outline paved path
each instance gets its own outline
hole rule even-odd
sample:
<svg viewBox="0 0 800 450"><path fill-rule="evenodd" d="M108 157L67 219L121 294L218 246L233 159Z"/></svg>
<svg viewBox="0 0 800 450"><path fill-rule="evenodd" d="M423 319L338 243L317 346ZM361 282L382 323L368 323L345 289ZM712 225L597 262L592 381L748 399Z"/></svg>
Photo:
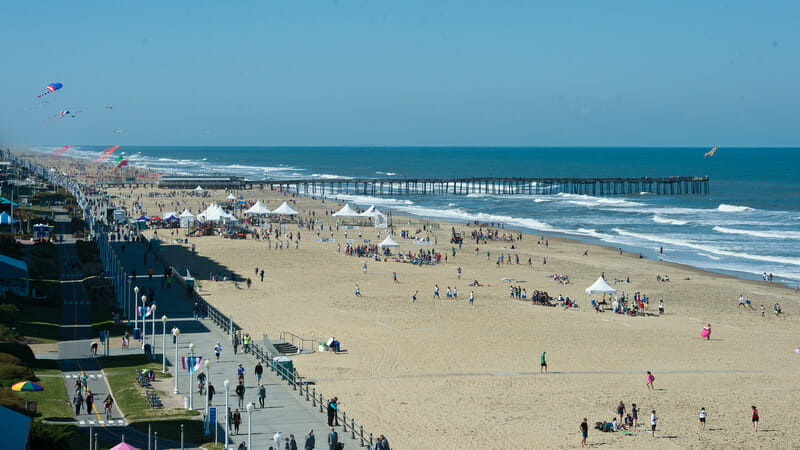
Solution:
<svg viewBox="0 0 800 450"><path fill-rule="evenodd" d="M246 371L245 382L246 391L243 406L250 402L258 405L256 378L254 374L256 359L250 354L234 354L228 337L208 319L195 320L192 315L192 304L185 299L183 290L174 283L171 289L162 286L163 267L155 262L151 253L144 259L145 249L144 244L127 244L124 255L121 249L122 243L113 243L117 253L128 272L135 268L137 274L147 274L148 268L152 268L154 275L151 281L146 275L138 275L135 284L140 289L139 296L153 287L155 291L156 322L155 356L160 360L163 350L161 316L165 314L168 318L166 325L167 364L172 368L175 356L175 347L169 334L173 326L177 325L181 331L178 341L179 358L189 355L189 344L193 343L195 347L194 354L211 361L209 371L210 384L215 387L216 394L210 405L217 408L217 415L221 430L218 437L223 440L224 430L225 392L223 380L230 379L230 392L229 405L233 411L239 407L242 420L239 435L232 437L231 445L246 441L248 421L246 409L241 407L233 391L236 384L238 364L242 364ZM303 448L304 437L311 428L316 432L317 448L326 448L327 434L330 430L325 421L325 416L302 398L265 367L265 372L261 382L268 388L265 408L256 408L252 414L252 430L253 448L268 448L275 433L279 431L285 438L294 433L299 447ZM187 371L179 370L178 389L181 394L187 395L190 385L193 389L192 406L196 409L205 409L205 399L199 396L196 380L190 383ZM349 447L359 447L359 441L349 439L350 433L344 433L338 428L340 439ZM219 341L223 348L219 362L214 358L213 347ZM151 320L147 320L147 343L153 343Z"/></svg>

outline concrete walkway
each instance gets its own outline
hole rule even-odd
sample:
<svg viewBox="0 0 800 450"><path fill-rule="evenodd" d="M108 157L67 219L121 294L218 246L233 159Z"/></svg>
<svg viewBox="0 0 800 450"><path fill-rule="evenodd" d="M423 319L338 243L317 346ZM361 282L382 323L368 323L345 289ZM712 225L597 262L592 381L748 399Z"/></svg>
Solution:
<svg viewBox="0 0 800 450"><path fill-rule="evenodd" d="M257 385L254 369L257 360L250 354L234 354L230 338L209 319L194 319L192 313L193 304L185 299L183 290L174 282L171 289L162 286L164 267L156 262L152 254L145 255L145 245L126 243L124 255L121 248L123 243L115 242L113 246L124 267L129 274L135 268L137 275L134 285L139 287L139 296L149 291L151 287L155 289L156 319L156 340L152 340L152 318L147 320L147 343L155 344L154 354L159 361L163 352L161 315L166 315L166 359L171 371L174 367L175 349L170 333L174 325L181 329L177 345L179 358L189 356L189 343L194 344L194 355L211 361L208 373L210 384L214 386L216 393L211 402L211 406L217 408L217 418L221 430L218 434L221 442L224 437L226 399L224 384L225 378L230 381L229 405L232 411L239 409L242 419L238 436L232 436L231 447L247 441L248 415L245 407L250 401L258 406ZM268 448L273 442L273 435L279 431L284 438L293 433L300 449L303 448L304 436L313 428L317 441L317 448L326 448L328 431L325 416L298 395L265 366L262 381L268 391L264 409L256 408L252 414L252 432L253 448ZM205 399L198 394L196 378L192 381L185 370L178 370L178 389L181 394L188 395L191 388L191 407L205 411ZM240 363L246 371L244 403L240 406L234 391L237 381L237 368ZM339 440L346 443L348 448L360 446L360 442L349 438L349 433L344 433L338 428ZM214 356L213 348L218 341L224 349L218 362ZM147 275L148 268L152 268L154 275L150 280ZM133 349L137 346L131 341L131 351L143 351Z"/></svg>

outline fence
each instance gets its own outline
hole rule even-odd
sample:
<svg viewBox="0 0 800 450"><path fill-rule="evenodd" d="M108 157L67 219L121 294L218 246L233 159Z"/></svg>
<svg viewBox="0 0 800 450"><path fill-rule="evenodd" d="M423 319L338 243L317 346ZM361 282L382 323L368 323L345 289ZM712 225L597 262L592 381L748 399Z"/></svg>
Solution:
<svg viewBox="0 0 800 450"><path fill-rule="evenodd" d="M312 354L316 345L318 345L318 341L311 339L306 339L289 332L283 330L280 334L280 340L289 343L298 348L298 353L302 353L306 350L304 349L308 348Z"/></svg>

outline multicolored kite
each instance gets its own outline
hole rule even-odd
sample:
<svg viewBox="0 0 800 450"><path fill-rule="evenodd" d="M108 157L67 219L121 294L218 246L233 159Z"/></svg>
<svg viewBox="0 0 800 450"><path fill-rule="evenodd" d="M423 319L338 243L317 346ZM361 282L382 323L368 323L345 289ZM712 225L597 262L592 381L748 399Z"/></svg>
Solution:
<svg viewBox="0 0 800 450"><path fill-rule="evenodd" d="M110 147L104 150L100 157L97 159L92 162L100 162L106 159L112 153L117 149L119 148L119 145L111 147Z"/></svg>
<svg viewBox="0 0 800 450"><path fill-rule="evenodd" d="M720 148L720 146L713 147L710 151L705 153L704 156L704 160L706 157L713 156L714 156L718 148Z"/></svg>
<svg viewBox="0 0 800 450"><path fill-rule="evenodd" d="M65 117L70 117L74 118L77 114L82 112L83 111L78 111L62 110L57 114L45 119L45 123L46 121L50 121L52 119L53 122L60 120Z"/></svg>
<svg viewBox="0 0 800 450"><path fill-rule="evenodd" d="M115 171L121 167L127 166L129 161L127 160L129 159L122 159L116 164L113 170L114 173Z"/></svg>
<svg viewBox="0 0 800 450"><path fill-rule="evenodd" d="M62 88L63 87L62 83L51 83L46 86L46 91L37 97L41 97L49 93L54 92Z"/></svg>

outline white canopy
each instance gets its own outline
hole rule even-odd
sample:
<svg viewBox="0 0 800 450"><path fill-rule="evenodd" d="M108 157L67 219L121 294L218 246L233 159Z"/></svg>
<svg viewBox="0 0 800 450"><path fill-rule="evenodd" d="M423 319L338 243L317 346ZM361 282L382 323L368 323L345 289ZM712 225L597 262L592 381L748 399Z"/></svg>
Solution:
<svg viewBox="0 0 800 450"><path fill-rule="evenodd" d="M379 245L379 247L399 247L399 244L390 236L392 235L388 235Z"/></svg>
<svg viewBox="0 0 800 450"><path fill-rule="evenodd" d="M176 212L167 212L162 214L162 219L165 220L165 221L172 217L173 218L177 219L178 217L178 213Z"/></svg>
<svg viewBox="0 0 800 450"><path fill-rule="evenodd" d="M189 227L190 223L194 218L194 215L187 210L189 209L185 209L179 216L179 223L180 227L184 227L185 228Z"/></svg>
<svg viewBox="0 0 800 450"><path fill-rule="evenodd" d="M199 185L193 190L197 192L202 192L204 189Z"/></svg>
<svg viewBox="0 0 800 450"><path fill-rule="evenodd" d="M194 217L194 215L186 209L180 214L179 218L190 218Z"/></svg>
<svg viewBox="0 0 800 450"><path fill-rule="evenodd" d="M272 213L261 201L256 201L258 202L244 212L245 215L264 215Z"/></svg>
<svg viewBox="0 0 800 450"><path fill-rule="evenodd" d="M344 207L343 207L337 212L333 214L333 216L342 217L358 217L361 215L360 214L350 207L349 203L346 203Z"/></svg>
<svg viewBox="0 0 800 450"><path fill-rule="evenodd" d="M604 294L613 294L617 291L607 283L601 275L593 285L585 289L585 292L591 294L601 293Z"/></svg>
<svg viewBox="0 0 800 450"><path fill-rule="evenodd" d="M229 194L226 198L226 200L231 201L233 201L237 199L237 197L231 193L229 193Z"/></svg>
<svg viewBox="0 0 800 450"><path fill-rule="evenodd" d="M377 214L380 214L380 211L373 205L367 209L367 210L360 214L360 216L369 217L376 217Z"/></svg>
<svg viewBox="0 0 800 450"><path fill-rule="evenodd" d="M290 207L286 201L284 201L278 208L271 212L271 214L276 215L296 215L298 214L295 210Z"/></svg>
<svg viewBox="0 0 800 450"><path fill-rule="evenodd" d="M207 210L197 215L198 219L205 221L216 222L236 221L237 219L232 215L228 213L218 205L213 204L207 208Z"/></svg>

